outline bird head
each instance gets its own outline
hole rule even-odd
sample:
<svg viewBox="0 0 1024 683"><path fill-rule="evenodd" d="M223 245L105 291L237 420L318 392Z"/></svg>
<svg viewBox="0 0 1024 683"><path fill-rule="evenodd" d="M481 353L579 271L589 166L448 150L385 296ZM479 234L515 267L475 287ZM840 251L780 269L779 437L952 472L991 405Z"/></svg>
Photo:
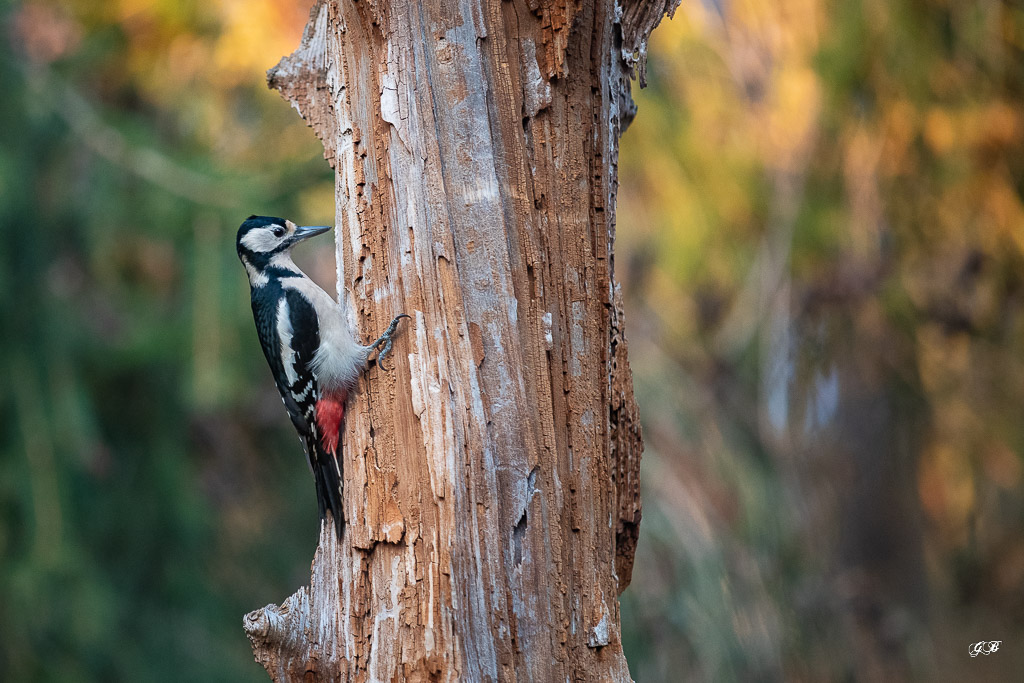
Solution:
<svg viewBox="0 0 1024 683"><path fill-rule="evenodd" d="M283 218L252 215L241 224L237 234L236 245L238 256L249 272L250 280L255 285L257 278L267 268L274 265L276 258L283 267L290 264L290 250L297 243L310 237L321 234L331 229L330 226L298 226L292 222Z"/></svg>

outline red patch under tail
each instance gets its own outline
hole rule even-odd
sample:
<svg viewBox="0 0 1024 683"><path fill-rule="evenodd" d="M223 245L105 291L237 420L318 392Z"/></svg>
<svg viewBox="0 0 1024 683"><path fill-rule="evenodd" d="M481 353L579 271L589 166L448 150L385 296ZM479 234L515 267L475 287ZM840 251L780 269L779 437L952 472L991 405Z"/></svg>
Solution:
<svg viewBox="0 0 1024 683"><path fill-rule="evenodd" d="M325 451L335 456L340 438L340 429L344 415L347 392L343 391L323 396L316 402L316 420L321 439L321 443Z"/></svg>

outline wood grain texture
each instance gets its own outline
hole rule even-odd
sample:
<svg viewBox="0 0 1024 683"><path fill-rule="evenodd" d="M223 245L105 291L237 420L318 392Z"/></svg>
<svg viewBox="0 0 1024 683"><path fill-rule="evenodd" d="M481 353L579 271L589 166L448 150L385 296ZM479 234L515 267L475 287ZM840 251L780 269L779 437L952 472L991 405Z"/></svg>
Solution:
<svg viewBox="0 0 1024 683"><path fill-rule="evenodd" d="M339 543L324 527L309 590L246 616L257 659L276 680L629 681L620 641L618 595L629 583L640 517L639 468L642 445L614 269L613 245L618 137L631 116L630 76L647 35L672 3L322 0L315 5L300 48L269 72L269 79L315 130L336 173L338 290L355 324L370 340L400 311L414 316L395 345L394 373L371 370L350 403L344 433L346 533Z"/></svg>

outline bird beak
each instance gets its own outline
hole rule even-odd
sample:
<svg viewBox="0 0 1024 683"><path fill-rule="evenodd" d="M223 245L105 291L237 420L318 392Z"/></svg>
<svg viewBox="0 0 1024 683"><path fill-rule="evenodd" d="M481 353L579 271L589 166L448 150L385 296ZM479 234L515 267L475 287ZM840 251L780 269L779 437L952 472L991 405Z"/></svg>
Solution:
<svg viewBox="0 0 1024 683"><path fill-rule="evenodd" d="M331 230L331 226L297 226L290 241L295 243Z"/></svg>

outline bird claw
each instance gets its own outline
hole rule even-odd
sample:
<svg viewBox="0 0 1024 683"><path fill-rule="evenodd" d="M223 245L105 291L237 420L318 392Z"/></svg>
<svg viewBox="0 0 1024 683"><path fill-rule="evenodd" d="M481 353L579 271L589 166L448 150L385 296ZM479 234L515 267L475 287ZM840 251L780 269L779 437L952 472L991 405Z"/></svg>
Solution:
<svg viewBox="0 0 1024 683"><path fill-rule="evenodd" d="M384 358L390 353L393 342L392 338L396 331L399 322L401 318L411 318L411 316L404 314L400 314L393 319L389 326L381 336L369 346L373 349L379 349L376 360L378 365L382 370L389 371L389 368L383 362Z"/></svg>

